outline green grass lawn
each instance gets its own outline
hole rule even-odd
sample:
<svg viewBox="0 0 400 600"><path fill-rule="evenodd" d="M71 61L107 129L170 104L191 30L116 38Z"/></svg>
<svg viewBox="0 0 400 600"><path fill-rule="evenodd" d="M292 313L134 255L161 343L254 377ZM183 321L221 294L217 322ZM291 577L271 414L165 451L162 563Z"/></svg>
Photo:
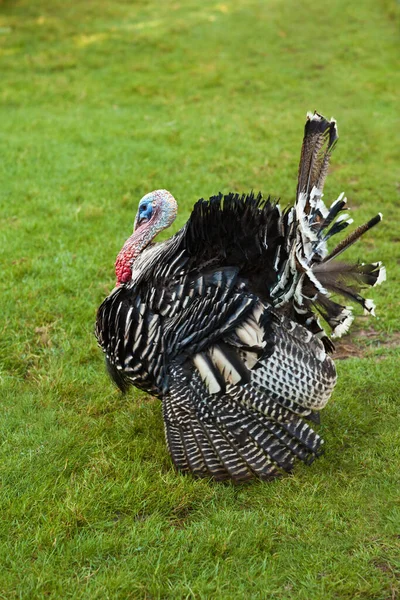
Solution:
<svg viewBox="0 0 400 600"><path fill-rule="evenodd" d="M394 600L400 596L399 281L400 232L399 5L395 0L344 1L213 0L113 0L89 1L35 0L0 0L0 70L1 332L0 342L1 410L1 477L0 598L181 599L246 598L294 600L359 599ZM93 334L96 308L114 284L113 261L131 229L137 202L145 193L160 187L169 189L179 201L180 213L172 231L183 225L195 200L218 192L260 190L293 203L305 112L314 109L338 119L340 139L325 191L329 201L345 190L358 224L382 210L385 221L348 253L349 259L385 260L389 281L374 293L379 319L360 318L355 327L371 334L353 341L362 357L338 362L339 382L319 429L326 441L326 454L310 468L299 466L293 475L274 482L235 486L184 477L174 472L164 441L160 403L136 390L123 398L109 382Z"/></svg>

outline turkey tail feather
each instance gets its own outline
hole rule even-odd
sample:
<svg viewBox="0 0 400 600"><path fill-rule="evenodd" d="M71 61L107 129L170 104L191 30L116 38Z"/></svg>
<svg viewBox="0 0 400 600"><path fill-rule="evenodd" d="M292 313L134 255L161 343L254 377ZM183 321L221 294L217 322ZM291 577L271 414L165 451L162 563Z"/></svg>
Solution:
<svg viewBox="0 0 400 600"><path fill-rule="evenodd" d="M306 122L299 167L298 178L297 197L302 193L308 195L314 186L322 192L328 169L331 154L338 138L336 122L334 120L328 121L321 115L316 112L308 113Z"/></svg>
<svg viewBox="0 0 400 600"><path fill-rule="evenodd" d="M365 233L382 220L382 214L378 215L359 227L344 239L329 254L327 244L330 238L345 230L353 221L345 212L347 200L342 193L328 210L322 199L324 184L332 151L338 138L336 122L326 120L322 115L316 113L307 115L299 167L296 205L285 215L286 243L288 258L281 267L277 282L270 292L276 306L281 307L291 302L298 321L304 324L309 330L323 338L327 350L332 350L332 346L313 312L315 308L333 329L333 336L337 337L346 332L353 319L351 307L339 304L328 298L332 292L362 305L366 312L374 314L374 303L359 293L363 287L378 285L387 278L385 268L379 263L348 265L334 261Z"/></svg>
<svg viewBox="0 0 400 600"><path fill-rule="evenodd" d="M380 213L366 223L360 226L353 232L338 244L323 260L325 263L330 261L346 250L352 245L363 235L382 220L382 214Z"/></svg>

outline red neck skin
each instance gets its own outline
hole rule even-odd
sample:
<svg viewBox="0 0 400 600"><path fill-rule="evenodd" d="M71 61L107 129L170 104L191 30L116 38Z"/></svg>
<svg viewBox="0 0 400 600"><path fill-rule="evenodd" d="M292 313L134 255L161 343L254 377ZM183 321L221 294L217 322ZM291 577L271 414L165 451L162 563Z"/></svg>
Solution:
<svg viewBox="0 0 400 600"><path fill-rule="evenodd" d="M131 280L132 276L132 265L134 261L146 246L151 242L155 235L154 231L154 227L151 226L151 219L138 228L126 241L123 247L116 258L115 267L115 271L117 279L116 286L118 286Z"/></svg>

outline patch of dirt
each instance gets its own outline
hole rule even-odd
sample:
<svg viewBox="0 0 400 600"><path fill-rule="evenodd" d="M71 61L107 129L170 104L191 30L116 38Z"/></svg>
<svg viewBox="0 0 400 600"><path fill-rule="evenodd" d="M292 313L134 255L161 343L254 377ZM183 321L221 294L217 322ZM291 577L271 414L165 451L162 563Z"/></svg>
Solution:
<svg viewBox="0 0 400 600"><path fill-rule="evenodd" d="M35 333L38 334L38 341L41 346L50 347L52 346L52 342L50 336L50 330L51 326L47 325L46 326L38 327L35 328Z"/></svg>
<svg viewBox="0 0 400 600"><path fill-rule="evenodd" d="M178 506L173 512L170 519L170 525L177 529L182 529L186 526L191 514L192 510L191 506L184 506L180 507Z"/></svg>
<svg viewBox="0 0 400 600"><path fill-rule="evenodd" d="M356 330L350 334L334 342L335 346L335 351L333 355L334 360L342 360L350 358L359 358L368 357L375 349L382 347L386 349L400 347L400 332L393 333L389 336L377 331L371 328ZM378 360L385 357L377 357Z"/></svg>
<svg viewBox="0 0 400 600"><path fill-rule="evenodd" d="M385 573L393 573L393 569L388 563L383 560L376 559L373 561L374 566L380 570Z"/></svg>

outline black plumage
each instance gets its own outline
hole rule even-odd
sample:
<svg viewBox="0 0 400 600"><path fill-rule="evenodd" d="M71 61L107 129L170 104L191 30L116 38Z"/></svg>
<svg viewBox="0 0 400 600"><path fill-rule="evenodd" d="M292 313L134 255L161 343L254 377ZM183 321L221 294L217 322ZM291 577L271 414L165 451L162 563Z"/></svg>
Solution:
<svg viewBox="0 0 400 600"><path fill-rule="evenodd" d="M318 421L318 411L326 405L336 382L335 366L329 354L334 346L317 320L320 313L338 336L346 330L352 317L350 308L332 301L330 291L360 303L371 312L374 306L359 294L361 286L378 284L385 274L380 263L369 265L336 263L333 259L364 232L359 230L329 255L326 241L350 223L339 215L346 204L342 196L327 210L321 198L331 152L337 138L336 124L315 113L307 119L300 163L297 196L295 206L281 213L279 205L261 195L222 194L197 202L187 223L175 236L160 244L146 244L132 264L132 279L116 287L99 308L96 326L97 338L105 353L109 374L124 393L131 384L162 398L167 443L175 466L181 471L222 480L244 481L256 476L266 480L284 471L290 471L297 459L309 464L320 454L323 441L309 423ZM162 192L154 192L153 205L162 196Z"/></svg>

